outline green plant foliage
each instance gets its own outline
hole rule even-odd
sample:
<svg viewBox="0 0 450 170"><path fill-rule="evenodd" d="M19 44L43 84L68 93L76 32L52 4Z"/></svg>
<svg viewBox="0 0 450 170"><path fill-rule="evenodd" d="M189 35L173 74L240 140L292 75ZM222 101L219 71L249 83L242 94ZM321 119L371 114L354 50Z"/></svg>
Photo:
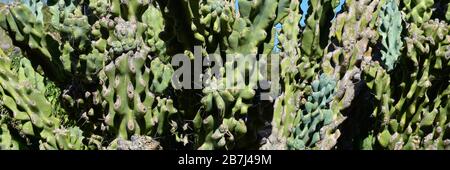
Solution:
<svg viewBox="0 0 450 170"><path fill-rule="evenodd" d="M337 149L450 149L449 97L450 93L450 10L448 2L428 0L188 0L30 0L28 1L0 2L0 149L85 150L144 150L175 149L229 150L236 149L324 150ZM179 64L177 55L186 55Z"/></svg>

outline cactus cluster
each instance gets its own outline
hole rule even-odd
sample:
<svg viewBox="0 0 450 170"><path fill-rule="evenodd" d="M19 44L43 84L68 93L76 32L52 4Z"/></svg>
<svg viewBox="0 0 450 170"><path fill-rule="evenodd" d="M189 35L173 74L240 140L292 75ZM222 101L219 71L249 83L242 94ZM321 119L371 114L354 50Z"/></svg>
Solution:
<svg viewBox="0 0 450 170"><path fill-rule="evenodd" d="M293 150L316 149L320 150L339 149L450 149L450 65L450 2L442 0L180 0L13 0L0 2L0 149L85 150L91 149L148 150L171 149L270 149Z"/></svg>

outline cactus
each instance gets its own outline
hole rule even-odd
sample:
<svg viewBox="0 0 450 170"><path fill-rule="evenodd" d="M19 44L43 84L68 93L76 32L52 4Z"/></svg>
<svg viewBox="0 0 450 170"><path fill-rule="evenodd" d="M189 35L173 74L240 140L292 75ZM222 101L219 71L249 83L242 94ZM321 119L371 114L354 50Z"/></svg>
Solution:
<svg viewBox="0 0 450 170"><path fill-rule="evenodd" d="M448 32L449 28L447 24L441 21L435 20L431 20L419 26L412 24L409 31L409 35L406 39L407 46L406 55L400 60L405 64L400 67L404 69L392 74L402 77L397 81L393 81L387 73L377 65L370 66L367 73L368 86L376 92L376 100L379 104L374 111L374 116L380 119L380 123L375 125L379 128L373 134L373 139L366 141L373 146L388 149L449 149L449 139L447 139L447 127L448 123L446 118L447 114L446 109L448 85L441 86L446 74L441 74L449 64L443 64L447 59L441 58L449 55L444 52L448 49L449 37ZM394 83L400 85L400 89L391 89ZM412 63L412 67L407 66L406 63Z"/></svg>
<svg viewBox="0 0 450 170"><path fill-rule="evenodd" d="M432 18L431 17L433 12L432 8L434 4L434 0L405 0L407 1L403 1L404 5L404 7L402 10L406 13L405 18L409 21L419 25L427 21Z"/></svg>
<svg viewBox="0 0 450 170"><path fill-rule="evenodd" d="M204 75L206 79L205 87L202 91L204 96L201 100L204 110L208 115L203 116L199 111L194 119L194 127L196 131L209 131L205 137L204 135L204 143L198 147L201 149L208 149L228 147L226 144L232 145L248 131L244 119L247 116L249 108L252 105L244 102L250 100L255 96L255 90L253 89L256 85L258 76L258 72L252 69L257 67L256 64L246 60L245 56L236 56L236 61L229 61L225 63L226 67L232 68L232 64L238 61L237 68L225 73L225 69L221 69L221 75L212 75L210 68ZM249 71L251 75L247 75L251 78L248 84L239 85L245 80L241 75L241 71ZM232 82L226 82L230 80L224 76L230 74L233 76ZM231 84L232 88L226 90L227 83ZM218 117L210 117L215 114L208 114L217 112ZM202 119L204 125L202 127Z"/></svg>
<svg viewBox="0 0 450 170"><path fill-rule="evenodd" d="M326 37L328 30L322 30L319 28L323 28L330 20L331 16L327 16L327 12L333 11L330 0L312 0L311 3L312 12L308 16L306 20L306 25L303 31L302 41L301 44L301 48L305 55L309 56L314 59L318 58L322 55L324 47L323 38Z"/></svg>
<svg viewBox="0 0 450 170"><path fill-rule="evenodd" d="M1 113L0 124L1 124L0 131L0 149L3 150L16 150L20 149L21 145L20 141L12 135L11 134L8 126L6 122L6 109L3 108L3 106L0 106Z"/></svg>
<svg viewBox="0 0 450 170"><path fill-rule="evenodd" d="M335 6L334 11L335 14L333 19L335 19L338 13L342 11L343 5L345 4L346 0L339 0L339 2L336 1L338 0L334 0L333 2L332 0L332 4L334 8Z"/></svg>
<svg viewBox="0 0 450 170"><path fill-rule="evenodd" d="M261 1L239 0L89 0L56 0L50 1L31 0L0 3L0 100L0 149L72 149L77 150L92 149L149 150L170 149L280 149L285 150L322 149L450 149L448 112L450 88L448 73L450 50L450 9L447 1L422 0L271 0ZM186 70L195 72L181 78L191 87L180 87L175 77ZM180 53L187 57L182 66L173 61Z"/></svg>
<svg viewBox="0 0 450 170"><path fill-rule="evenodd" d="M162 134L166 119L178 111L173 107L172 100L164 98L160 98L150 91L153 87L149 84L163 86L159 84L157 79L161 79L165 81L170 78L170 71L168 75L164 75L167 73L166 66L160 62L158 58L150 62L151 67L150 69L145 62L149 62L148 49L142 49L135 53L130 51L118 57L114 61L107 65L100 75L103 83L102 96L104 99L102 105L108 109L105 119L106 124L117 131L118 136L124 139L128 139L129 134L150 134L157 129L157 134ZM165 89L160 87L158 90ZM145 122L143 125L139 122ZM154 105L158 107L151 107ZM117 121L121 123L116 124Z"/></svg>
<svg viewBox="0 0 450 170"><path fill-rule="evenodd" d="M448 8L449 5L450 7L450 3L447 4L447 11L445 15L446 20L449 21L450 21L450 8Z"/></svg>
<svg viewBox="0 0 450 170"><path fill-rule="evenodd" d="M83 139L80 129L72 128L67 133L61 122L66 122L67 117L63 114L57 112L63 112L63 110L57 109L59 104L56 97L45 84L44 77L35 71L28 59L21 58L17 76L11 70L11 62L4 53L0 51L1 59L1 86L0 91L2 94L2 100L7 108L11 110L13 119L19 122L16 128L20 131L20 133L28 136L41 138L39 141L39 147L42 149L82 149L86 146L80 141ZM7 129L4 125L2 128L6 132ZM70 137L68 141L67 136Z"/></svg>
<svg viewBox="0 0 450 170"><path fill-rule="evenodd" d="M402 24L401 18L401 14L398 8L398 2L393 0L389 0L383 8L382 12L380 14L382 23L379 28L380 35L382 36L382 42L384 49L382 52L382 59L387 68L386 68L389 72L394 68L398 58L401 54L401 50L403 43L401 40Z"/></svg>
<svg viewBox="0 0 450 170"><path fill-rule="evenodd" d="M119 139L117 146L117 149L120 150L161 150L162 148L157 141L154 140L150 137L146 136L132 136L130 141Z"/></svg>
<svg viewBox="0 0 450 170"><path fill-rule="evenodd" d="M329 126L332 122L335 116L329 105L334 96L334 90L337 83L333 80L329 79L326 75L322 74L319 78L319 80L314 80L311 84L312 90L307 98L306 103L304 100L304 110L299 110L297 114L298 118L294 119L294 124L298 126L294 127L292 136L287 140L288 148L297 149L302 149L311 148L312 146L316 146L319 148L326 148L329 146L321 146L322 140L326 139L328 134L321 132L322 129L323 128L317 125L322 124L323 127ZM326 144L326 141L322 142Z"/></svg>

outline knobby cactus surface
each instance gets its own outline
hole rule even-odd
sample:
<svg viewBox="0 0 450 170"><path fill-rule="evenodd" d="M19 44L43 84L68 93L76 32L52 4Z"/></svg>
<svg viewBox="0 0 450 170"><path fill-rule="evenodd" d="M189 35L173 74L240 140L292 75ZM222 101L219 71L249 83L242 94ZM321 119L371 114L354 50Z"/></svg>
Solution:
<svg viewBox="0 0 450 170"><path fill-rule="evenodd" d="M223 150L243 149L282 150L379 149L394 150L450 150L450 2L445 0L179 0L0 0L0 150L174 150L178 149Z"/></svg>

